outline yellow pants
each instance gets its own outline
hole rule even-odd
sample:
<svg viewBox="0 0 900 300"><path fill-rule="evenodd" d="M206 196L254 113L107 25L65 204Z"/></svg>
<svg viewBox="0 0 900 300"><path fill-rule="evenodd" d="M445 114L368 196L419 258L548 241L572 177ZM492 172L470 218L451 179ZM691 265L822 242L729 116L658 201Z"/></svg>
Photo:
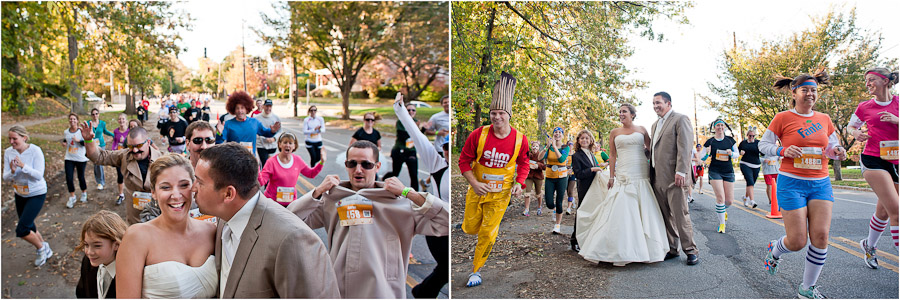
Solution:
<svg viewBox="0 0 900 300"><path fill-rule="evenodd" d="M477 241L473 263L473 272L477 272L485 263L491 251L499 232L499 226L507 208L510 198L510 189L505 189L500 192L494 193L488 193L483 196L478 196L470 186L466 195L466 203L462 228L463 231L468 234L477 234Z"/></svg>

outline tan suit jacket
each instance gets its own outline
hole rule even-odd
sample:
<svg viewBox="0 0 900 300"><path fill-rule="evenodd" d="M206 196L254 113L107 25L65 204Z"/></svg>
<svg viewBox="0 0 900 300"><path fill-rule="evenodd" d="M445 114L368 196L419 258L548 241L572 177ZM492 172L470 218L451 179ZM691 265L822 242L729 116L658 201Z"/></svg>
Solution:
<svg viewBox="0 0 900 300"><path fill-rule="evenodd" d="M412 239L417 234L433 236L444 236L449 234L449 214L446 203L434 196L426 193L419 193L427 198L426 203L417 209L413 209L411 201L405 198L398 197L383 188L383 183L377 181L374 188L361 189L355 192L350 188L349 181L343 181L340 186L336 186L318 199L312 199L312 190L287 207L313 228L325 227L331 247L330 252L338 278L341 294L345 298L386 298L401 299L406 298L406 278ZM336 206L342 200L355 195L359 195L372 201L372 212L373 224L364 224L349 226L341 226Z"/></svg>
<svg viewBox="0 0 900 300"><path fill-rule="evenodd" d="M305 223L292 213L272 200L260 194L258 201L241 236L229 274L222 298L310 298L327 299L340 298L337 282L327 250L321 240ZM219 219L217 226L215 253L217 270L221 272L223 220Z"/></svg>
<svg viewBox="0 0 900 300"><path fill-rule="evenodd" d="M140 222L140 209L136 209L132 204L132 195L134 191L151 193L153 188L150 182L149 169L148 165L147 175L143 178L137 161L133 157L128 149L110 151L102 149L98 146L98 151L88 157L94 164L111 166L121 168L123 172L124 186L124 194L126 198L123 205L126 206L126 220L129 225ZM160 151L152 147L149 147L151 163L163 155Z"/></svg>
<svg viewBox="0 0 900 300"><path fill-rule="evenodd" d="M697 254L696 246L693 240L693 234L692 225L687 205L685 200L683 187L674 186L676 171L685 174L686 185L691 183L691 158L693 138L693 130L689 117L673 111L659 129L658 127L659 119L652 126L651 145L653 169L651 173L653 179L652 186L664 218L670 248L669 252L674 254L678 252L678 244L680 240L683 251L687 254Z"/></svg>

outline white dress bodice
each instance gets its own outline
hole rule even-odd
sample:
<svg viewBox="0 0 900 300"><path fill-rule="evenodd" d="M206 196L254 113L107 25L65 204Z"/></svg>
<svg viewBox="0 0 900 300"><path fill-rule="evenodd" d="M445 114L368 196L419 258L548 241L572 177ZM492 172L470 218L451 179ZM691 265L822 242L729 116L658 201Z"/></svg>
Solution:
<svg viewBox="0 0 900 300"><path fill-rule="evenodd" d="M218 290L218 276L215 264L215 256L210 255L206 261L199 267L194 267L178 262L172 261L168 261L146 266L144 268L143 277L142 298L214 298Z"/></svg>

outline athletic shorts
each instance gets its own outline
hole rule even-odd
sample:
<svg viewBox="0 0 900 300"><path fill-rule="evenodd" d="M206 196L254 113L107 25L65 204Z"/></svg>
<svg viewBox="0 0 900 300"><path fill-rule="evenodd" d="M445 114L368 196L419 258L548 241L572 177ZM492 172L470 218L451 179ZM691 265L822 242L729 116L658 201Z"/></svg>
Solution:
<svg viewBox="0 0 900 300"><path fill-rule="evenodd" d="M764 176L764 180L766 185L773 185L775 184L777 180L778 174L765 174L767 175L762 175Z"/></svg>
<svg viewBox="0 0 900 300"><path fill-rule="evenodd" d="M709 180L723 180L727 182L733 182L735 181L735 177L734 173L721 173L714 171L710 170L709 173Z"/></svg>
<svg viewBox="0 0 900 300"><path fill-rule="evenodd" d="M894 183L894 184L898 184L898 165L892 163L888 161L884 160L879 157L869 155L861 154L860 161L863 173L868 170L883 170L889 173Z"/></svg>
<svg viewBox="0 0 900 300"><path fill-rule="evenodd" d="M526 178L525 183L525 192L528 193L535 193L535 195L537 195L541 193L541 189L543 185L544 179L540 179Z"/></svg>
<svg viewBox="0 0 900 300"><path fill-rule="evenodd" d="M815 180L803 180L794 178L787 176L779 176L779 181L776 193L779 207L783 210L794 210L805 207L809 201L814 199L823 200L834 201L830 178L826 178Z"/></svg>
<svg viewBox="0 0 900 300"><path fill-rule="evenodd" d="M576 181L576 177L574 175L570 175L569 177L569 181Z"/></svg>

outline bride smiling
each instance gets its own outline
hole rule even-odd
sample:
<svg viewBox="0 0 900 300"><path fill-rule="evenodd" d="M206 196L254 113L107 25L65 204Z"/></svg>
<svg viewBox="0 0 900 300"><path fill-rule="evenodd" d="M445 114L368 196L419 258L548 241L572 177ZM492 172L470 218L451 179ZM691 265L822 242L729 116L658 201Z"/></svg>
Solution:
<svg viewBox="0 0 900 300"><path fill-rule="evenodd" d="M187 159L177 154L168 154L150 164L148 176L153 187L152 197L158 201L161 211L161 216L146 223L134 224L127 229L117 256L117 297L122 298L211 298L215 296L218 288L218 279L214 257L215 234L216 228L214 224L189 218L189 210L192 202L191 189L194 178L193 169Z"/></svg>

